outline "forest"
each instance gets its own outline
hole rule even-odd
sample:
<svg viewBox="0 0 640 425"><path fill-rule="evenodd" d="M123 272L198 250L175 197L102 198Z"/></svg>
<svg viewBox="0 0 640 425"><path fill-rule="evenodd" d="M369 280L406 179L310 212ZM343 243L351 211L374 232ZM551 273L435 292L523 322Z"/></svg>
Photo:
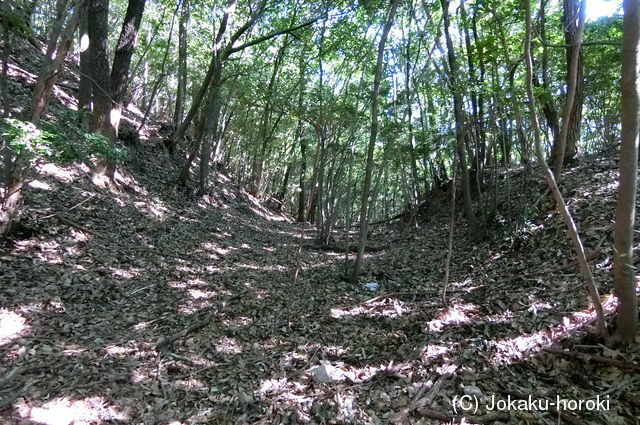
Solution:
<svg viewBox="0 0 640 425"><path fill-rule="evenodd" d="M640 0L139 0L0 0L0 424L394 424L640 424L640 282L636 220L640 110Z"/></svg>

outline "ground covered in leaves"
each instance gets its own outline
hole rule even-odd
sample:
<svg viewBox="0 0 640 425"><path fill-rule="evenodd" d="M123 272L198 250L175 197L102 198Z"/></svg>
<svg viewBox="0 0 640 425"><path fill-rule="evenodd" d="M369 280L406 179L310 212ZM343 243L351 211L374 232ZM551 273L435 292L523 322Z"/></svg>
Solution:
<svg viewBox="0 0 640 425"><path fill-rule="evenodd" d="M14 424L307 424L513 423L518 424L636 424L640 415L640 360L636 350L618 351L606 348L593 337L593 315L559 218L550 209L539 177L515 173L511 180L511 213L492 220L488 241L474 246L468 241L462 217L458 221L446 307L440 295L447 233L447 210L440 204L426 208L415 229L402 220L376 227L360 284L344 281L344 252L314 245L312 228L306 229L300 255L301 226L263 207L220 172L205 197L185 196L171 186L178 167L162 152L143 146L117 174L118 186L97 187L85 166L62 167L41 162L27 187L27 208L17 233L0 250L0 422ZM615 201L616 162L604 157L583 159L565 173L563 191L579 223L606 309L611 312L611 223ZM488 410L494 402L529 398L541 403L521 410L514 403L505 410ZM557 409L557 399L591 401L590 409ZM497 199L501 211L507 211L507 199ZM292 277L299 261L300 271L296 283ZM376 282L375 292L363 285ZM498 181L502 193L507 180Z"/></svg>

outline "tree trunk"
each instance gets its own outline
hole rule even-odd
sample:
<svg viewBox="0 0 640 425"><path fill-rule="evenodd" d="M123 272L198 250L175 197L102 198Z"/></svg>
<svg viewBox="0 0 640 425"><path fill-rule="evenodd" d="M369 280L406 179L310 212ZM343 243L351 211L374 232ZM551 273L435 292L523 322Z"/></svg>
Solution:
<svg viewBox="0 0 640 425"><path fill-rule="evenodd" d="M178 82L176 96L176 100L174 112L173 122L175 126L179 125L183 118L184 112L184 101L186 93L187 77L187 29L190 17L190 7L189 0L182 0L179 24L178 60Z"/></svg>
<svg viewBox="0 0 640 425"><path fill-rule="evenodd" d="M166 76L166 64L169 56L176 14L178 13L178 8L177 6L173 13L167 38L167 42L160 68L160 72L154 84L143 118L138 127L138 132L145 126L147 119L151 113L154 104L155 98L159 91L162 82ZM173 152L174 144L169 144L169 151ZM148 65L146 61L144 65ZM156 108L156 113L159 111Z"/></svg>
<svg viewBox="0 0 640 425"><path fill-rule="evenodd" d="M471 237L477 241L483 239L482 230L476 218L471 198L470 189L470 180L465 145L465 121L463 107L463 100L457 80L457 76L459 71L449 30L450 23L448 10L449 4L449 0L441 0L443 12L444 30L447 48L447 55L449 67L449 85L453 95L457 148L459 161L461 170L463 203L468 226Z"/></svg>
<svg viewBox="0 0 640 425"><path fill-rule="evenodd" d="M11 35L8 27L0 22L0 28L2 31L2 40L1 53L2 67L0 81L0 107L2 110L0 117L4 118L8 116L9 110L9 105L7 93L8 83L8 72L10 48L10 39ZM8 146L4 146L3 148L8 148ZM3 180L3 184L7 181ZM2 143L5 143L4 139Z"/></svg>
<svg viewBox="0 0 640 425"><path fill-rule="evenodd" d="M0 114L0 120L9 116L9 108L7 92L8 76L8 66L10 46L10 34L9 29L0 22L0 29L3 35L0 53L2 62L0 80L0 108L2 111ZM6 138L2 137L0 140L0 154L2 158L0 173L0 185L6 188L10 181L11 176L12 150Z"/></svg>
<svg viewBox="0 0 640 425"><path fill-rule="evenodd" d="M212 80L210 90L210 94L206 109L207 113L205 124L204 134L202 138L202 147L200 159L199 180L199 190L201 194L205 193L207 187L208 181L210 157L211 153L211 148L214 142L213 139L216 133L218 126L221 106L220 101L220 89L222 81L222 63L218 61Z"/></svg>
<svg viewBox="0 0 640 425"><path fill-rule="evenodd" d="M81 124L86 132L89 128L89 114L91 110L92 88L93 85L90 76L92 71L91 60L91 56L89 46L88 23L88 7L85 7L80 17L79 27L80 65L79 63L80 73L78 99L78 109L81 113Z"/></svg>
<svg viewBox="0 0 640 425"><path fill-rule="evenodd" d="M526 25L524 49L524 60L526 68L526 88L530 119L534 135L536 154L544 177L548 185L561 216L564 222L576 253L582 275L585 281L597 318L599 329L604 339L608 336L605 319L597 288L594 281L576 225L565 203L552 172L545 159L541 139L541 133L538 121L533 90L533 67L530 49L532 28L531 23L531 13L530 0L524 0Z"/></svg>
<svg viewBox="0 0 640 425"><path fill-rule="evenodd" d="M85 0L79 0L71 5L73 12L65 24L65 19L67 10L62 10L61 18L56 21L47 50L47 54L44 58L33 92L31 106L29 114L29 120L35 124L40 120L41 116L46 110L49 100L49 96L53 87L56 82L65 59L71 47L73 39L73 35L76 29L81 14L86 6Z"/></svg>
<svg viewBox="0 0 640 425"><path fill-rule="evenodd" d="M637 183L638 141L640 126L640 100L638 62L640 39L640 0L624 0L622 60L622 90L621 113L622 128L619 166L620 170L617 207L614 228L614 276L615 292L620 302L617 312L615 339L627 344L632 344L638 332L638 311L633 254L635 208Z"/></svg>
<svg viewBox="0 0 640 425"><path fill-rule="evenodd" d="M267 150L271 138L268 129L271 116L273 96L278 74L287 45L287 39L278 50L275 56L272 73L267 87L266 94L265 104L262 115L259 128L258 139L261 143L259 152L255 155L252 168L253 181L252 186L252 192L256 194L261 191L265 162L266 162Z"/></svg>
<svg viewBox="0 0 640 425"><path fill-rule="evenodd" d="M91 124L91 130L102 134L112 142L115 138L115 130L111 122L111 114L113 103L111 97L110 70L108 51L108 22L109 0L90 0L88 15L88 32L90 42L89 46L91 57L91 77L93 81L93 118ZM113 164L107 164L109 169L113 169Z"/></svg>
<svg viewBox="0 0 640 425"><path fill-rule="evenodd" d="M391 0L389 10L379 43L378 48L374 79L374 84L371 97L371 122L369 142L368 144L366 165L361 200L358 246L358 251L351 278L352 283L357 282L362 264L367 237L368 229L368 208L373 166L373 157L375 146L377 139L379 102L379 94L382 75L383 62L386 42L393 23L399 0Z"/></svg>
<svg viewBox="0 0 640 425"><path fill-rule="evenodd" d="M544 99L542 107L547 124L552 136L553 144L555 144L559 134L559 118L551 91L551 86L550 82L549 69L548 47L544 43L542 46L541 66L542 80L542 84L544 95ZM548 0L542 0L540 4L539 17L539 28L540 38L544 41L546 41L546 15L545 10ZM534 85L536 82L534 78Z"/></svg>
<svg viewBox="0 0 640 425"><path fill-rule="evenodd" d="M116 46L111 73L111 83L112 97L117 106L121 107L121 103L125 100L129 79L129 70L136 42L137 36L145 6L145 0L129 0L120 35L118 40Z"/></svg>
<svg viewBox="0 0 640 425"><path fill-rule="evenodd" d="M584 32L586 0L564 0L563 5L564 9L563 20L563 25L565 29L565 41L567 45L567 95L560 132L552 149L552 157L555 179L559 180L563 165L577 154L577 143L580 133L580 124L582 112L582 88L583 84L582 41Z"/></svg>

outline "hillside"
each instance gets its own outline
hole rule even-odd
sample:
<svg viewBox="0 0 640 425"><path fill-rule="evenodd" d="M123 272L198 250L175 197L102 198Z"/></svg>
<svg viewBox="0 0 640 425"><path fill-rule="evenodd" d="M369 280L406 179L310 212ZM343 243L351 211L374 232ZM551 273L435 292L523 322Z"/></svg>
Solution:
<svg viewBox="0 0 640 425"><path fill-rule="evenodd" d="M9 423L47 423L47 416L67 418L56 423L311 423L431 423L425 418L454 418L450 403L456 395L476 392L501 398L530 394L541 399L567 398L586 399L606 392L613 401L608 411L561 413L568 423L630 423L638 416L637 353L608 350L588 341L593 317L577 269L566 261L566 236L555 214L543 214L515 234L505 234L474 248L467 240L463 222L457 225L448 308L443 308L440 295L447 228L447 211L419 218L419 228L412 231L406 222L395 222L376 228L371 241L379 248L368 255L363 282L374 281L380 285L375 293L343 281L343 255L314 245L312 228L306 228L298 282L292 284L301 226L266 210L249 195L235 188L232 179L219 172L210 196L195 199L170 192L158 175L172 176L169 156L150 149L134 151L135 162L119 169L120 189L94 186L86 167L40 163L26 193L28 207L17 235L3 248L0 277L3 283L2 298L3 420ZM598 252L591 261L603 296L610 292L611 243L610 220L614 203L616 163L608 157L591 157L583 159L565 173L565 191L588 246ZM542 423L556 415L535 412L489 415L471 415L487 423ZM537 176L526 183L520 178L511 179L515 188L533 185L532 193L543 193ZM453 374L432 387L434 377L443 371ZM562 355L544 350L570 349ZM571 360L570 353L588 357Z"/></svg>
<svg viewBox="0 0 640 425"><path fill-rule="evenodd" d="M523 424L640 424L640 339L625 347L604 341L563 222L535 160L528 174L522 157L530 126L502 90L497 80L481 120L485 137L456 146L456 135L480 133L472 122L458 128L449 94L472 97L443 81L439 64L419 61L407 42L406 80L380 69L383 60L392 67L380 41L378 71L365 67L356 84L352 53L356 28L372 40L363 57L375 64L375 28L391 30L394 11L370 4L327 18L322 26L306 21L279 34L288 36L278 45L271 25L291 11L293 24L316 9L282 1L282 10L266 9L269 25L258 23L260 8L239 7L253 27L230 22L253 37L229 44L227 53L242 46L209 91L186 138L171 146L177 128L171 120L174 57L170 30L163 27L167 6L150 2L154 8L143 38L140 75L131 76L131 101L122 112L126 123L119 139L84 132L79 111L80 57L73 50L65 62L46 114L37 126L23 127L39 142L25 167L23 198L12 229L0 243L0 424L264 424ZM619 302L613 295L613 224L619 185L619 143L603 144L585 123L586 139L562 171L560 189L578 227L611 330ZM44 40L13 37L8 62L7 128L17 128L30 101L44 54ZM447 14L432 5L425 13L402 9L395 0L406 29L420 42L446 45L437 20ZM364 261L355 282L351 280L359 229L356 221L362 205L373 223L366 237ZM207 19L220 12L226 25L230 8L211 11L196 1L191 28L209 31ZM443 292L452 190L457 194L448 285ZM191 104L196 102L203 64L189 62ZM464 199L466 191L484 234L482 241L474 240ZM391 32L389 54L403 60L404 32ZM477 15L483 44L496 42L493 23ZM525 70L496 61L495 74L520 77ZM614 20L591 24L591 35L617 28ZM382 85L379 114L370 94L363 86ZM107 155L115 168L112 178L96 172ZM113 2L103 24L125 10L125 3ZM585 122L596 122L594 108L585 108ZM587 103L602 93L587 85ZM185 185L176 182L182 169L190 171ZM320 42L301 32L306 28L320 33ZM207 156L201 143L219 143ZM511 17L502 4L491 14ZM549 55L558 75L564 63ZM468 102L466 115L483 114ZM146 125L141 125L146 101L150 113ZM368 114L380 117L378 133ZM470 30L461 15L457 30ZM182 2L173 14L183 22ZM156 33L169 42L152 45ZM48 22L47 9L38 11L41 21ZM371 191L362 190L369 173ZM469 154L469 167L457 161ZM200 157L212 163L200 170ZM503 42L521 49L520 40ZM608 58L606 44L598 58ZM351 12L359 19L344 23ZM635 245L634 268L640 267ZM271 42L262 52L258 42ZM309 46L320 44L318 56Z"/></svg>

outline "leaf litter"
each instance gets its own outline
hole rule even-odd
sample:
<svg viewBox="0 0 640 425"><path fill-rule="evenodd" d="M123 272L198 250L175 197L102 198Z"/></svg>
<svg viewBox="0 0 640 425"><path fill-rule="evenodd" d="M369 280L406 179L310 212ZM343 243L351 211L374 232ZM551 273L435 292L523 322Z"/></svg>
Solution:
<svg viewBox="0 0 640 425"><path fill-rule="evenodd" d="M464 220L457 221L448 308L443 307L440 296L447 229L447 205L438 206L420 219L417 231L402 222L375 227L371 242L383 248L368 253L361 282L357 286L344 281L343 254L313 246L314 232L306 232L299 279L292 285L301 225L263 207L255 198L239 189L231 177L218 171L209 194L199 198L169 189L178 166L161 152L132 155L117 177L119 185L103 189L92 184L87 168L41 164L28 190L21 231L2 250L0 258L0 357L0 419L6 423L115 424L349 424L510 423L631 424L640 416L640 379L637 350L612 350L600 345L593 335L593 315L558 218L543 199L534 219L492 229L490 240L475 246L467 240ZM562 187L592 256L591 263L603 297L611 293L611 221L615 204L616 163L608 157L583 158L568 170ZM489 399L527 398L585 400L608 396L608 410L533 410L487 411ZM539 178L513 174L512 184L529 190L514 191L513 214L526 214L514 206L529 204L544 192ZM478 412L454 410L455 401L465 394L481 401ZM371 281L379 285L374 293L362 286ZM616 304L607 298L605 305L610 311Z"/></svg>

